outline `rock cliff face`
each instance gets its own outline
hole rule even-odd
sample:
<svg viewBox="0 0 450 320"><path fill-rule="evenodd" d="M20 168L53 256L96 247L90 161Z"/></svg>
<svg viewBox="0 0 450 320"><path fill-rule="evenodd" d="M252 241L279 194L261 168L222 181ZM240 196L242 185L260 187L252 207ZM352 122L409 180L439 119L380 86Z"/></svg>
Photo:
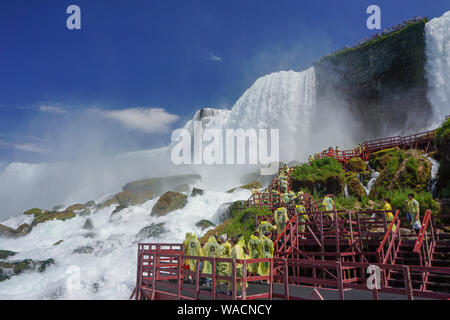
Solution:
<svg viewBox="0 0 450 320"><path fill-rule="evenodd" d="M366 136L384 136L388 132L409 132L411 127L417 130L430 124L431 118L431 106L426 98L427 84L425 77L425 64L426 60L425 45L425 22L418 22L388 35L355 48L333 55L328 56L314 64L317 74L317 98L318 104L347 105L351 111L361 119Z"/></svg>

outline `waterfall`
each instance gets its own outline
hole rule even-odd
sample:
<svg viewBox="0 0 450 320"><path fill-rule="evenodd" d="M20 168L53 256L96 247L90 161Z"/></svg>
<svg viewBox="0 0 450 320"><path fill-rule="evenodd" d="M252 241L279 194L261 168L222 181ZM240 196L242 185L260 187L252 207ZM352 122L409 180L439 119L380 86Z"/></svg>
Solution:
<svg viewBox="0 0 450 320"><path fill-rule="evenodd" d="M431 177L429 182L428 189L433 195L433 197L436 193L436 191L437 177L440 165L439 162L433 159L427 155L425 155L432 165L431 173Z"/></svg>
<svg viewBox="0 0 450 320"><path fill-rule="evenodd" d="M426 36L426 54L427 58L426 67L426 75L428 83L428 92L427 97L433 109L433 117L434 121L433 128L441 123L445 116L450 114L450 10L442 16L433 19L427 23L425 28Z"/></svg>

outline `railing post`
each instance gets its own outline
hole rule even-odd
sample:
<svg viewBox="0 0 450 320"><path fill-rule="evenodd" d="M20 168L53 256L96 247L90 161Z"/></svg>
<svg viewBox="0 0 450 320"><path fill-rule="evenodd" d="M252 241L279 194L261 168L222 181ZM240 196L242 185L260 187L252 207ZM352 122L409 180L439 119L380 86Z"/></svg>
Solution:
<svg viewBox="0 0 450 320"><path fill-rule="evenodd" d="M142 270L142 265L143 263L142 258L143 256L141 250L141 245L138 245L138 256L137 260L138 260L137 270L136 289L136 293L135 298L136 300L140 300L141 296L141 288Z"/></svg>
<svg viewBox="0 0 450 320"><path fill-rule="evenodd" d="M213 300L216 300L216 266L216 258L213 258L212 265L212 280L211 278L212 284L212 296Z"/></svg>
<svg viewBox="0 0 450 320"><path fill-rule="evenodd" d="M288 267L288 260L286 259L283 260L284 264L284 295L286 300L289 300L290 293L289 292L289 284Z"/></svg>
<svg viewBox="0 0 450 320"><path fill-rule="evenodd" d="M336 263L337 281L339 297L339 300L343 300L345 299L344 294L344 289L342 271L342 266L341 261L337 261Z"/></svg>
<svg viewBox="0 0 450 320"><path fill-rule="evenodd" d="M236 261L237 260L233 259L232 266L232 299L235 300L237 299L237 295L236 288L237 287L236 280Z"/></svg>
<svg viewBox="0 0 450 320"><path fill-rule="evenodd" d="M199 290L200 274L200 259L195 259L197 260L195 272L195 289L196 299L199 300L199 296L200 288Z"/></svg>
<svg viewBox="0 0 450 320"><path fill-rule="evenodd" d="M155 299L156 281L156 253L153 253L153 271L152 277L153 275L152 282L152 291L151 300L153 300Z"/></svg>
<svg viewBox="0 0 450 320"><path fill-rule="evenodd" d="M414 300L413 293L412 283L411 281L410 270L408 266L402 266L403 272L403 277L405 281L405 287L406 295L408 300Z"/></svg>
<svg viewBox="0 0 450 320"><path fill-rule="evenodd" d="M247 263L245 259L243 262L242 280L242 300L246 300L246 295L247 277Z"/></svg>
<svg viewBox="0 0 450 320"><path fill-rule="evenodd" d="M177 277L177 300L181 300L181 288L182 282L181 278L182 270L182 256L180 255L178 256Z"/></svg>
<svg viewBox="0 0 450 320"><path fill-rule="evenodd" d="M270 265L269 282L269 300L272 300L273 292L273 288L274 274L274 261L272 257L270 260Z"/></svg>

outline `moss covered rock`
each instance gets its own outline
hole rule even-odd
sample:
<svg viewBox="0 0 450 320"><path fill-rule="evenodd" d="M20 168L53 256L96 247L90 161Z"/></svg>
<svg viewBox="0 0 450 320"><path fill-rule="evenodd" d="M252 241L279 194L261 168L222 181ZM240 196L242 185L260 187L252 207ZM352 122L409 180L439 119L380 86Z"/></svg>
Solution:
<svg viewBox="0 0 450 320"><path fill-rule="evenodd" d="M197 227L201 229L202 230L203 230L207 229L211 227L215 227L214 223L211 222L211 221L204 219L205 220L201 220L195 224L196 226Z"/></svg>
<svg viewBox="0 0 450 320"><path fill-rule="evenodd" d="M31 226L27 224L23 224L16 229L6 226L0 224L0 236L11 238L21 237L22 236L27 235L30 231L31 233Z"/></svg>
<svg viewBox="0 0 450 320"><path fill-rule="evenodd" d="M412 149L405 151L397 149L386 154L382 157L389 157L389 160L385 163L375 184L370 193L370 198L379 198L383 197L392 190L401 190L410 189L417 192L427 191L429 181L431 177L431 163L420 151Z"/></svg>
<svg viewBox="0 0 450 320"><path fill-rule="evenodd" d="M0 259L3 259L1 260L7 259L7 258L15 255L16 253L12 251L6 250L0 250Z"/></svg>
<svg viewBox="0 0 450 320"><path fill-rule="evenodd" d="M12 276L20 274L25 271L30 270L28 271L33 271L44 272L49 266L54 264L56 262L52 259L48 259L43 261L34 261L30 259L25 259L25 260L13 262L0 262L0 270L2 271L0 275L0 282L8 279Z"/></svg>
<svg viewBox="0 0 450 320"><path fill-rule="evenodd" d="M258 189L262 188L262 186L260 182L255 182L235 188L228 190L227 193L232 193L237 189L248 189L246 190Z"/></svg>
<svg viewBox="0 0 450 320"><path fill-rule="evenodd" d="M335 158L324 158L312 161L310 165L306 164L298 167L295 167L290 176L292 182L291 186L293 190L297 192L301 190L306 191L312 194L316 193L321 195L326 194L344 195L345 179L345 173L341 164Z"/></svg>
<svg viewBox="0 0 450 320"><path fill-rule="evenodd" d="M43 212L40 214L35 216L34 220L32 222L31 226L33 227L41 223L42 223L53 220L59 220L63 221L74 218L77 215L72 211L66 211L68 210L61 212Z"/></svg>
<svg viewBox="0 0 450 320"><path fill-rule="evenodd" d="M204 191L202 189L194 188L193 189L191 195L191 197L194 197L198 195L200 196L203 195Z"/></svg>
<svg viewBox="0 0 450 320"><path fill-rule="evenodd" d="M347 162L347 166L349 170L355 172L360 173L366 171L367 171L367 165L365 161L358 157L356 157L351 159Z"/></svg>
<svg viewBox="0 0 450 320"><path fill-rule="evenodd" d="M152 209L152 215L164 216L165 215L172 211L183 208L187 202L187 196L181 193L170 191L162 195Z"/></svg>
<svg viewBox="0 0 450 320"><path fill-rule="evenodd" d="M64 211L80 211L85 209L88 207L84 204L75 204L70 206Z"/></svg>
<svg viewBox="0 0 450 320"><path fill-rule="evenodd" d="M376 152L371 154L369 161L369 165L370 165L372 169L379 172L383 170L386 166L389 161L400 149L396 148L389 148L391 149L387 149Z"/></svg>
<svg viewBox="0 0 450 320"><path fill-rule="evenodd" d="M210 236L214 236L215 235L219 236L226 233L226 231L228 228L228 227L232 225L233 221L234 220L230 219L225 221L224 222L217 226L213 229L210 230L199 239L200 243L202 244L206 243Z"/></svg>
<svg viewBox="0 0 450 320"><path fill-rule="evenodd" d="M365 196L366 196L366 193L363 187L355 174L346 179L348 192L350 196L354 196L356 198L360 200Z"/></svg>
<svg viewBox="0 0 450 320"><path fill-rule="evenodd" d="M23 214L28 215L37 215L41 213L42 211L41 209L37 208L34 208L30 209L24 212Z"/></svg>
<svg viewBox="0 0 450 320"><path fill-rule="evenodd" d="M166 232L165 225L165 223L159 223L157 224L153 223L149 226L145 227L139 231L139 233L135 236L139 239L145 239L157 237L161 235Z"/></svg>

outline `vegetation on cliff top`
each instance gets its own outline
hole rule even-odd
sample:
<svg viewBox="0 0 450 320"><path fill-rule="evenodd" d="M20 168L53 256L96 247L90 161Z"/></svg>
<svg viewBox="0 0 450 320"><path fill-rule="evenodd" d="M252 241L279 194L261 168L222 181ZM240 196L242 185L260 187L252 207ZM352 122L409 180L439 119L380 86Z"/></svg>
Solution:
<svg viewBox="0 0 450 320"><path fill-rule="evenodd" d="M435 142L440 162L439 174L439 179L437 185L440 196L444 198L450 198L450 119L447 119L440 128L436 130L435 138Z"/></svg>

